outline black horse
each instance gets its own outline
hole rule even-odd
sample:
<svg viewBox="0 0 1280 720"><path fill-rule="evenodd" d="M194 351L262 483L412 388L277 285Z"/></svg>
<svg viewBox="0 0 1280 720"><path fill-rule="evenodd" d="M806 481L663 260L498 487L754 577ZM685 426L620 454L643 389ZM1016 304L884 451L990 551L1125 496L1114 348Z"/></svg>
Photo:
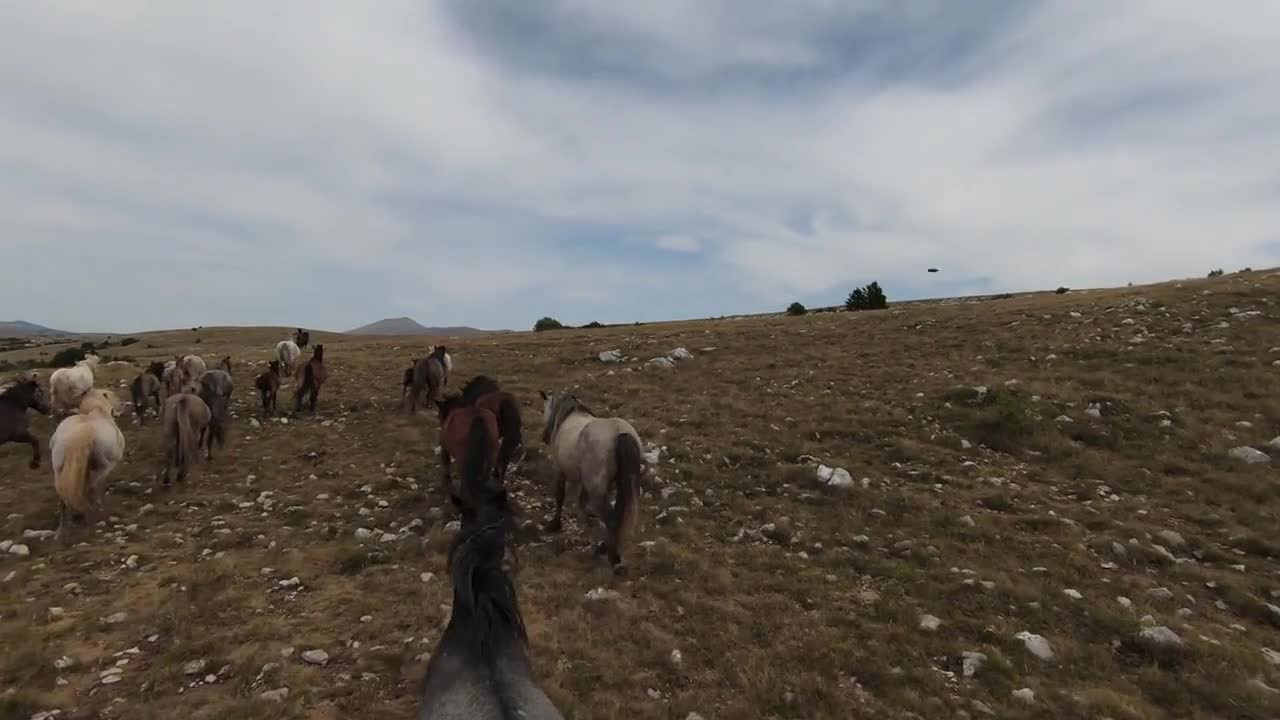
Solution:
<svg viewBox="0 0 1280 720"><path fill-rule="evenodd" d="M27 409L33 409L47 416L50 408L36 377L32 374L20 378L14 385L0 394L0 444L11 442L29 444L32 448L32 459L29 464L30 469L38 469L40 465L41 450L39 440L27 429Z"/></svg>

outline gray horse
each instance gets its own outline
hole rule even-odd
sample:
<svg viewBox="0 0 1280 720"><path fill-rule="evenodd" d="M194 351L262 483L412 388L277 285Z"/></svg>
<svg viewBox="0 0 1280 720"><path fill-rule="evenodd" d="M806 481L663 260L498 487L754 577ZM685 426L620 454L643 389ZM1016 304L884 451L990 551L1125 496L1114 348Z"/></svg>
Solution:
<svg viewBox="0 0 1280 720"><path fill-rule="evenodd" d="M502 567L511 520L505 491L492 488L486 481L492 471L489 460L489 448L495 441L484 422L477 419L471 423L462 480L477 503L462 508L461 530L450 548L450 572L454 596L450 620L431 658L423 683L424 689L418 720L504 720L515 717L530 720L551 720L564 718L532 678L527 652L527 636L513 584Z"/></svg>
<svg viewBox="0 0 1280 720"><path fill-rule="evenodd" d="M598 417L569 392L544 393L544 423L543 442L550 446L550 455L555 471L555 515L546 528L548 532L559 532L562 527L562 514L567 484L579 486L579 507L587 514L594 517L602 527L604 537L595 549L596 555L607 555L616 575L626 574L620 553L626 531L635 525L638 511L642 457L639 436L630 423L623 419ZM614 504L609 508L608 495L611 489L614 493Z"/></svg>
<svg viewBox="0 0 1280 720"><path fill-rule="evenodd" d="M409 401L409 410L411 414L415 412L419 401L424 399L427 406L432 407L439 398L442 389L447 382L448 370L446 363L446 350L444 346L437 346L429 355L415 362Z"/></svg>
<svg viewBox="0 0 1280 720"><path fill-rule="evenodd" d="M233 390L233 382L230 373L225 370L217 369L204 372L200 377L199 396L209 408L211 415L208 431L205 436L207 459L212 460L212 451L215 440L220 448L224 447L230 400Z"/></svg>

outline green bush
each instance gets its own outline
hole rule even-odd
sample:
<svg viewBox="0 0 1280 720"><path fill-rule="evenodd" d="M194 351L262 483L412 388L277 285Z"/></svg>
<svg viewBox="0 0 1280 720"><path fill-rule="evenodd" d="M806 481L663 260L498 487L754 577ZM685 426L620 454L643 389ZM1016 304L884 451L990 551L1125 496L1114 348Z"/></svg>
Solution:
<svg viewBox="0 0 1280 720"><path fill-rule="evenodd" d="M1224 272L1221 268L1212 270L1208 274L1208 278L1214 278L1224 276Z"/></svg>
<svg viewBox="0 0 1280 720"><path fill-rule="evenodd" d="M52 358L49 365L56 368L71 367L85 358L88 351L82 346L78 347L66 348L56 353ZM92 350L92 346L88 349Z"/></svg>
<svg viewBox="0 0 1280 720"><path fill-rule="evenodd" d="M544 331L561 329L565 326L556 319L549 317L543 317L536 322L533 329L539 332Z"/></svg>
<svg viewBox="0 0 1280 720"><path fill-rule="evenodd" d="M804 305L798 302L792 302L786 310L786 314L792 316L800 316L805 315L807 311Z"/></svg>
<svg viewBox="0 0 1280 720"><path fill-rule="evenodd" d="M1055 293L1060 295L1070 293L1070 289L1064 286L1061 286L1056 289Z"/></svg>
<svg viewBox="0 0 1280 720"><path fill-rule="evenodd" d="M873 282L866 286L854 289L847 298L845 302L845 309L852 311L884 309L888 307L887 297L877 282Z"/></svg>
<svg viewBox="0 0 1280 720"><path fill-rule="evenodd" d="M604 327L604 325L596 321L593 321L581 327L584 329L599 329Z"/></svg>

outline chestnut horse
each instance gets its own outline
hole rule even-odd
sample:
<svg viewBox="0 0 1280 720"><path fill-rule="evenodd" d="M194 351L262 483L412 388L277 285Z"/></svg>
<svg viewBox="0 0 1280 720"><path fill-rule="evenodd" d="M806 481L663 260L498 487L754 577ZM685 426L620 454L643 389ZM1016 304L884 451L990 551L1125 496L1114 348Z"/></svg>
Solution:
<svg viewBox="0 0 1280 720"><path fill-rule="evenodd" d="M465 465L471 460L466 450L471 426L475 420L479 420L485 425L487 442L484 458L487 468L492 468L497 461L499 449L499 434L497 417L490 411L466 403L460 395L454 395L437 402L441 424L440 437L443 488L459 510L474 506L471 494L465 486L456 493L450 475L452 457L463 458L464 466L461 473L465 478L473 471Z"/></svg>
<svg viewBox="0 0 1280 720"><path fill-rule="evenodd" d="M276 411L276 401L280 386L281 368L279 360L273 360L268 362L268 369L258 376L255 381L255 386L259 392L262 402L264 413L268 416L272 416Z"/></svg>
<svg viewBox="0 0 1280 720"><path fill-rule="evenodd" d="M523 450L522 433L522 420L518 402L512 394L501 390L497 382L488 376L478 375L466 383L461 391L461 398L464 404L472 405L490 411L497 419L498 427L501 443L497 464L494 469L495 478L501 480L505 477L513 457L517 450Z"/></svg>

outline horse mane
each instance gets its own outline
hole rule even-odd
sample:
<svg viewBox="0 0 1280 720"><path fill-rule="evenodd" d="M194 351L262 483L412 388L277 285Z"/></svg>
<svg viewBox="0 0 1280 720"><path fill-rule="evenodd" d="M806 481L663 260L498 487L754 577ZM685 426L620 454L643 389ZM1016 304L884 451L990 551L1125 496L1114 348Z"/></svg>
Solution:
<svg viewBox="0 0 1280 720"><path fill-rule="evenodd" d="M439 417L442 422L447 418L449 414L455 410L467 407L472 404L465 400L463 396L458 394L453 394L443 397L438 401L439 413Z"/></svg>
<svg viewBox="0 0 1280 720"><path fill-rule="evenodd" d="M478 418L472 421L469 433L464 474L461 480L464 490L479 506L464 514L462 530L450 548L451 578L454 590L454 620L460 610L463 614L462 622L449 624L466 635L467 646L477 648L482 658L490 662L504 631L513 632L522 644L527 643L527 632L512 583L502 566L510 524L505 492L490 490L485 481L491 469L485 459L489 439L486 424Z"/></svg>
<svg viewBox="0 0 1280 720"><path fill-rule="evenodd" d="M491 393L500 391L498 383L490 377L483 375L478 375L466 383L461 390L461 397L464 402L468 404L473 403L482 397Z"/></svg>

